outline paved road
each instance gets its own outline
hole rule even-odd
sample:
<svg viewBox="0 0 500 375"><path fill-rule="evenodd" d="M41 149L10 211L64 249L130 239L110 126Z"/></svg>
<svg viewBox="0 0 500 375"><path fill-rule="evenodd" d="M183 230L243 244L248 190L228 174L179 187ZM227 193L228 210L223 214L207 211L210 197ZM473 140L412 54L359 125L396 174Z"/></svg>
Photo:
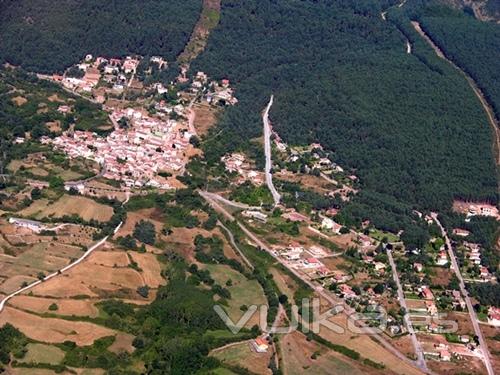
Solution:
<svg viewBox="0 0 500 375"><path fill-rule="evenodd" d="M330 303L333 307L342 306L346 315L349 315L355 313L354 309L347 305L344 300L338 298L330 292L318 285L313 283L310 279L306 278L295 269L293 268L283 259L277 256L259 238L242 224L240 222L236 221L241 230L245 233L245 235L259 247L268 253L297 277L303 281L313 290L325 300ZM365 325L363 328L369 334L386 349L402 361L421 370L415 363L395 348L384 338L373 329ZM213 199L209 196L200 191L200 195L215 209L221 213L231 221L235 221L236 219Z"/></svg>
<svg viewBox="0 0 500 375"><path fill-rule="evenodd" d="M400 281L395 262L394 261L392 253L392 250L386 249L390 265L391 266L394 280L397 286L397 290L398 298L400 305L405 311L404 320L412 342L417 359L417 365L424 371L428 371L424 356L424 352L422 347L415 333L410 317L403 290Z"/></svg>
<svg viewBox="0 0 500 375"><path fill-rule="evenodd" d="M263 114L264 136L264 148L266 161L265 162L265 175L266 183L273 197L274 203L275 205L279 204L281 197L277 191L273 183L271 169L272 171L271 146L271 130L269 122L269 111L273 103L273 95L271 95L270 100Z"/></svg>
<svg viewBox="0 0 500 375"><path fill-rule="evenodd" d="M451 242L445 229L440 222L436 213L432 213L431 216L434 220L441 230L442 234L445 239L448 253L451 260L451 264L457 278L458 278L460 290L466 302L469 314L474 330L479 342L482 353L482 358L489 375L494 375L495 373L492 366L490 354L485 340L479 325L477 317L471 301L467 292L463 278L461 274L460 269L451 245Z"/></svg>

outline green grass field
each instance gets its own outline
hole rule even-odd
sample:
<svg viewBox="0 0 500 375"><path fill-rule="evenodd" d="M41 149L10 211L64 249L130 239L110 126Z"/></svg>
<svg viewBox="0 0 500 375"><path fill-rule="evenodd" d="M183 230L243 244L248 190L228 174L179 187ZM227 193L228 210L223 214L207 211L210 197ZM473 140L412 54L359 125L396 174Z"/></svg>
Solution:
<svg viewBox="0 0 500 375"><path fill-rule="evenodd" d="M231 294L231 299L228 300L228 306L224 307L232 321L235 322L244 314L239 308L243 305L261 305L266 304L266 299L263 291L259 283L255 280L249 280L242 274L225 265L215 265L208 264L202 266L209 270L213 279L222 286L227 288ZM257 314L255 314L246 326L250 327L257 322L258 318ZM232 282L232 286L226 286L226 283L230 278Z"/></svg>
<svg viewBox="0 0 500 375"><path fill-rule="evenodd" d="M27 363L38 363L49 364L53 365L60 364L63 359L65 355L64 351L54 346L43 344L31 343L26 346L28 350L25 356L20 362Z"/></svg>

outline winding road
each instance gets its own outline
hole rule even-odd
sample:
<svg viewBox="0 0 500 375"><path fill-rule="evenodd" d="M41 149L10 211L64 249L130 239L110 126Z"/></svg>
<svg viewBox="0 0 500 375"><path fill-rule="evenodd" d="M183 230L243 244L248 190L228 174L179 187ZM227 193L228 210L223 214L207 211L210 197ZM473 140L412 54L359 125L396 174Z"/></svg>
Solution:
<svg viewBox="0 0 500 375"><path fill-rule="evenodd" d="M283 259L279 257L262 241L253 233L249 230L232 215L226 210L212 197L200 191L200 195L216 210L221 213L231 221L235 221L245 235L261 249L269 253L274 259L280 263L296 276L303 281L314 291L335 308L340 305L343 309L346 315L354 314L356 311L346 304L344 300L338 298L321 286L315 284L309 279L305 277L292 267ZM393 346L383 337L373 329L359 322L363 327L367 333L381 345L403 362L422 371L424 370L416 363L408 358ZM424 372L432 373L429 369ZM212 196L215 194L211 192Z"/></svg>
<svg viewBox="0 0 500 375"><path fill-rule="evenodd" d="M269 111L273 103L273 95L271 95L270 100L266 108L263 113L264 137L265 165L265 175L266 183L272 195L274 202L275 206L279 204L281 197L274 185L272 179L272 170L271 147L271 129L269 121Z"/></svg>
<svg viewBox="0 0 500 375"><path fill-rule="evenodd" d="M466 303L468 312L476 335L477 336L482 353L482 358L489 375L494 375L495 373L492 366L490 354L485 340L479 325L478 319L467 291L465 285L461 272L452 247L451 242L445 229L439 220L437 213L431 213L431 216L440 229L445 240L448 253L451 260L451 265L454 272L459 281L459 287L462 295Z"/></svg>

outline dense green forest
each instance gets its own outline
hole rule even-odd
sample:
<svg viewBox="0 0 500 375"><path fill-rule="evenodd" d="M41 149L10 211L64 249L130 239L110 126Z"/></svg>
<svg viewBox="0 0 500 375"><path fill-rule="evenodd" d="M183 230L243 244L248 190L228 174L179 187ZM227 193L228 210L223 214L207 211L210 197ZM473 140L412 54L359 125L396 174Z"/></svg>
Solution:
<svg viewBox="0 0 500 375"><path fill-rule="evenodd" d="M113 0L109 1L89 0L0 0L0 61L7 61L15 65L21 65L28 70L43 72L60 71L80 60L88 53L109 56L121 56L135 53L143 55L161 55L172 61L180 53L187 42L201 11L201 0Z"/></svg>
<svg viewBox="0 0 500 375"><path fill-rule="evenodd" d="M207 49L193 66L194 70L204 70L217 77L228 77L235 83L240 104L227 111L220 123L221 133L205 142L208 160L217 160L220 154L232 149L247 148L249 138L261 136L261 113L272 92L276 97L270 115L275 128L289 143L302 144L318 141L334 151L338 162L355 170L361 181L362 192L346 211L346 220L371 217L380 228L395 229L409 222L412 208L448 209L453 197L484 199L496 202L496 173L492 156L490 128L479 102L462 76L445 62L438 59L424 42L415 45L415 54L406 54L406 37L395 24L381 20L380 11L389 5L376 1L260 1L227 1L223 3L221 22L210 38Z"/></svg>
<svg viewBox="0 0 500 375"><path fill-rule="evenodd" d="M442 7L429 7L418 12L416 16L424 30L450 59L473 78L484 93L488 101L492 106L497 117L500 118L500 28L497 24L479 21L463 13Z"/></svg>

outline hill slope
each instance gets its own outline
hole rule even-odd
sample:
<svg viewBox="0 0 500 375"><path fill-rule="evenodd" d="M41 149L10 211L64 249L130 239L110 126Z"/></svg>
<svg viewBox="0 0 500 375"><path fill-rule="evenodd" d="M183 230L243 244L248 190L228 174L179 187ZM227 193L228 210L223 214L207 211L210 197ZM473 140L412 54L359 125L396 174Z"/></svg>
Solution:
<svg viewBox="0 0 500 375"><path fill-rule="evenodd" d="M135 53L143 55L161 55L172 61L181 51L189 38L201 10L201 0L122 0L118 1L80 0L0 0L0 59L16 65L21 65L28 70L43 72L51 72L61 70L78 61L88 53L112 56L122 56L129 53Z"/></svg>
<svg viewBox="0 0 500 375"><path fill-rule="evenodd" d="M240 104L227 112L221 123L223 133L207 143L208 156L214 160L226 149L247 147L249 138L259 136L261 132L260 113L272 92L276 96L270 117L276 129L288 142L300 144L318 141L335 151L339 162L356 170L363 187L362 192L347 210L351 219L373 218L378 226L393 229L405 226L412 208L447 209L454 197L496 200L496 174L491 149L490 129L480 104L463 77L446 63L439 60L425 43L415 44L413 54L406 54L406 39L392 23L382 21L380 3L375 1L344 2L310 1L295 2L279 1L228 1L223 4L221 23L212 35L206 51L193 67L235 80Z"/></svg>

